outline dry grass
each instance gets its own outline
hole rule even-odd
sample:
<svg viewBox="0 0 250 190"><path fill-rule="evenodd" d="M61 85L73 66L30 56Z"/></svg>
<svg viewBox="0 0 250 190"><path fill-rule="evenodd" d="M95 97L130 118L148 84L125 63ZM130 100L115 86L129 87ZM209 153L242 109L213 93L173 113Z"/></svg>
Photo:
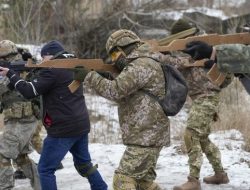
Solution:
<svg viewBox="0 0 250 190"><path fill-rule="evenodd" d="M214 130L223 130L234 129L238 130L243 134L245 142L245 146L243 147L245 150L250 152L250 129L249 131L250 123L250 119L249 115L250 111L250 96L246 93L241 84L237 79L235 79L232 84L221 92L221 102L219 115L220 119L219 120L215 125Z"/></svg>

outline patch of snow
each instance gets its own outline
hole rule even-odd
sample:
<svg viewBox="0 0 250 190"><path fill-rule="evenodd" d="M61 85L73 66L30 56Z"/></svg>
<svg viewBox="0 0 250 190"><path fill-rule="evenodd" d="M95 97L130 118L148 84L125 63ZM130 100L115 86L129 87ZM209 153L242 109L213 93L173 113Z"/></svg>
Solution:
<svg viewBox="0 0 250 190"><path fill-rule="evenodd" d="M212 167L204 155L204 161L201 172L201 181L202 189L211 190L250 190L250 154L241 149L241 145L243 144L242 136L239 131L233 130L229 131L222 131L215 133L210 136L211 140L218 146L221 152L223 165L230 179L230 183L221 185L210 185L202 182L202 178L213 173ZM163 148L160 155L157 166L157 175L156 182L158 182L164 190L172 189L174 185L179 185L185 182L188 174L188 159L187 155L179 154L177 148L181 143L177 141L169 147ZM112 189L112 179L114 171L117 167L125 149L125 145L90 144L89 148L92 158L93 163L98 163L99 167L98 168L102 176L109 186L109 189ZM57 183L60 190L90 190L89 185L86 179L78 175L74 168L71 154L67 154L63 162L65 168L56 172ZM16 186L13 190L31 190L29 180L16 180ZM37 163L39 157L38 153L32 153L31 156Z"/></svg>

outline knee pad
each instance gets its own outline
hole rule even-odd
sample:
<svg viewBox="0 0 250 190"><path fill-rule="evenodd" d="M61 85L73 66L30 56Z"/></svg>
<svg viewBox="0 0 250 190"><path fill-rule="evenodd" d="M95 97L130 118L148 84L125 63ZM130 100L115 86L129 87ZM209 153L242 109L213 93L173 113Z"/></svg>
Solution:
<svg viewBox="0 0 250 190"><path fill-rule="evenodd" d="M136 190L137 184L135 180L135 179L132 178L128 176L121 174L115 173L113 179L113 189L116 190Z"/></svg>
<svg viewBox="0 0 250 190"><path fill-rule="evenodd" d="M86 177L87 177L93 173L97 170L98 166L97 163L94 167L93 164L89 162L87 163L76 165L75 163L74 165L77 171L81 176Z"/></svg>
<svg viewBox="0 0 250 190"><path fill-rule="evenodd" d="M3 167L11 167L12 165L11 164L11 160L5 157L0 154L0 168Z"/></svg>

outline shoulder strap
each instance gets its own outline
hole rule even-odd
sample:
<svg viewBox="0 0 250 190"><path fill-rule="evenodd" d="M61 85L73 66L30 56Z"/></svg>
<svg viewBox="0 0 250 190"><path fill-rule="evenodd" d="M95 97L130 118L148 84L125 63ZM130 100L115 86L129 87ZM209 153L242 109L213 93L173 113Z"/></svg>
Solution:
<svg viewBox="0 0 250 190"><path fill-rule="evenodd" d="M205 61L203 60L198 60L200 61L196 61L192 64L185 64L182 66L187 67L204 67L204 65Z"/></svg>

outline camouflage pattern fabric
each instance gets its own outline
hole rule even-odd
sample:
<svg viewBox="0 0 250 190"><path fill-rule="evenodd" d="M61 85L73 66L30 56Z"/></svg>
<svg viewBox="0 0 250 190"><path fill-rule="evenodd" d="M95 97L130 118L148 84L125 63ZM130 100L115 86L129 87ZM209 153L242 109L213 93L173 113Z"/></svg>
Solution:
<svg viewBox="0 0 250 190"><path fill-rule="evenodd" d="M13 169L11 165L11 160L7 158L3 157L0 153L0 189L3 190L8 190L13 188L14 186L14 173Z"/></svg>
<svg viewBox="0 0 250 190"><path fill-rule="evenodd" d="M131 178L128 176L117 173L115 173L113 177L113 190L137 190L137 184L135 180L136 179Z"/></svg>
<svg viewBox="0 0 250 190"><path fill-rule="evenodd" d="M18 158L14 160L21 169L26 177L30 179L30 183L33 188L33 189L37 190L41 189L40 185L40 181L39 176L37 169L37 166L33 160L29 159L28 154L19 154Z"/></svg>
<svg viewBox="0 0 250 190"><path fill-rule="evenodd" d="M152 182L156 176L155 169L161 148L170 144L170 133L169 120L158 102L140 90L143 89L162 99L165 94L165 78L160 63L150 58L144 56L134 59L128 56L126 57L130 62L114 80L109 80L104 78L95 71L89 72L85 79L84 84L94 90L98 94L110 100L118 102L118 113L123 142L127 147L121 160L118 168L114 177L113 185L115 190L129 190L135 190L134 186L141 180ZM149 51L149 46L143 44L135 51L144 53ZM131 54L136 53L133 50Z"/></svg>
<svg viewBox="0 0 250 190"><path fill-rule="evenodd" d="M22 169L26 176L30 179L32 187L37 190L41 189L40 188L40 183L38 175L37 168L35 164L32 160L25 156L25 159L21 159L25 161L25 163L21 162L19 158L32 152L33 150L30 144L31 139L36 129L37 124L37 120L34 115L32 106L31 102L24 99L16 90L11 90L7 87L9 80L5 77L0 80L0 100L3 105L4 125L3 133L0 137L0 157L5 159L0 159L0 172L0 189L10 189L14 187L13 178L13 166L4 166L2 165L7 159L10 164L12 159L15 163L16 162L18 167L22 168ZM20 59L20 55L13 57L8 61L16 60Z"/></svg>
<svg viewBox="0 0 250 190"><path fill-rule="evenodd" d="M41 132L43 125L41 120L40 119L37 125L36 129L32 137L31 142L32 146L36 151L37 153L41 154L43 142L43 140L40 133L41 133Z"/></svg>
<svg viewBox="0 0 250 190"><path fill-rule="evenodd" d="M200 172L203 161L203 154L204 152L206 156L213 168L214 172L223 172L224 170L222 166L221 159L221 155L219 150L218 147L211 142L208 136L199 136L194 133L188 129L186 129L184 137L185 141L185 143L188 153L189 160L188 161L190 173L188 174L193 177L198 178L200 177Z"/></svg>
<svg viewBox="0 0 250 190"><path fill-rule="evenodd" d="M150 148L148 147L144 148L136 146L127 146L127 147L123 155L118 168L115 172L123 175L128 176L136 180L137 184L138 183L142 181L149 181L151 182L155 180L156 176L155 168L159 155L161 148Z"/></svg>
<svg viewBox="0 0 250 190"><path fill-rule="evenodd" d="M190 176L194 177L199 178L200 174L200 170L202 165L203 159L203 152L206 155L215 172L223 171L223 169L221 161L221 157L219 149L209 140L209 135L211 131L211 124L217 120L217 114L219 102L219 94L215 92L215 94L199 98L194 101L189 114L187 122L187 126L184 137L186 147L188 152L189 160Z"/></svg>
<svg viewBox="0 0 250 190"><path fill-rule="evenodd" d="M217 115L219 104L219 95L218 93L214 93L203 97L198 98L193 101L191 109L189 112L189 114L187 122L187 128L194 131L200 136L208 135L212 132L211 131L210 127L213 121L216 121L218 116Z"/></svg>
<svg viewBox="0 0 250 190"><path fill-rule="evenodd" d="M159 58L157 59L161 59L163 62L168 63L174 66L182 73L186 80L188 85L189 90L188 94L193 100L197 98L197 97L201 97L208 94L212 92L219 92L221 88L214 84L208 79L207 74L208 70L201 67L185 67L185 65L190 64L192 64L194 61L190 59L190 58L187 54L181 53L180 52L176 53L175 52L172 54L166 54L168 55L159 54Z"/></svg>
<svg viewBox="0 0 250 190"><path fill-rule="evenodd" d="M118 104L118 108L119 120L122 133L122 137L124 145L134 145L155 147L159 147L169 145L170 141L169 120L160 105L153 99L141 91L142 88L161 98L165 95L165 81L162 69L160 63L146 57L142 57L130 62L128 66L124 68L122 72L113 80L108 80L104 78L95 71L89 72L84 81L85 85L96 91L96 93L110 100L116 101ZM146 51L145 47L139 47Z"/></svg>
<svg viewBox="0 0 250 190"><path fill-rule="evenodd" d="M211 132L211 125L217 118L217 113L219 105L219 94L220 90L230 84L232 80L232 75L228 75L226 79L223 84L219 87L210 82L206 74L208 70L201 67L185 67L184 64L192 64L193 62L185 53L175 52L175 54L160 55L159 59L163 60L167 63L169 63L179 69L184 76L187 81L189 89L189 95L193 101L188 117L187 126L184 138L188 153L189 161L190 175L198 178L200 174L200 169L202 165L203 157L203 152L206 155L215 172L216 171L223 171L220 155L219 149L210 141L208 137Z"/></svg>
<svg viewBox="0 0 250 190"><path fill-rule="evenodd" d="M225 45L221 45L215 46L216 50L217 62L218 67L221 72L223 72L228 73L226 72L235 73L250 73L250 46L248 46L241 44L227 44Z"/></svg>

